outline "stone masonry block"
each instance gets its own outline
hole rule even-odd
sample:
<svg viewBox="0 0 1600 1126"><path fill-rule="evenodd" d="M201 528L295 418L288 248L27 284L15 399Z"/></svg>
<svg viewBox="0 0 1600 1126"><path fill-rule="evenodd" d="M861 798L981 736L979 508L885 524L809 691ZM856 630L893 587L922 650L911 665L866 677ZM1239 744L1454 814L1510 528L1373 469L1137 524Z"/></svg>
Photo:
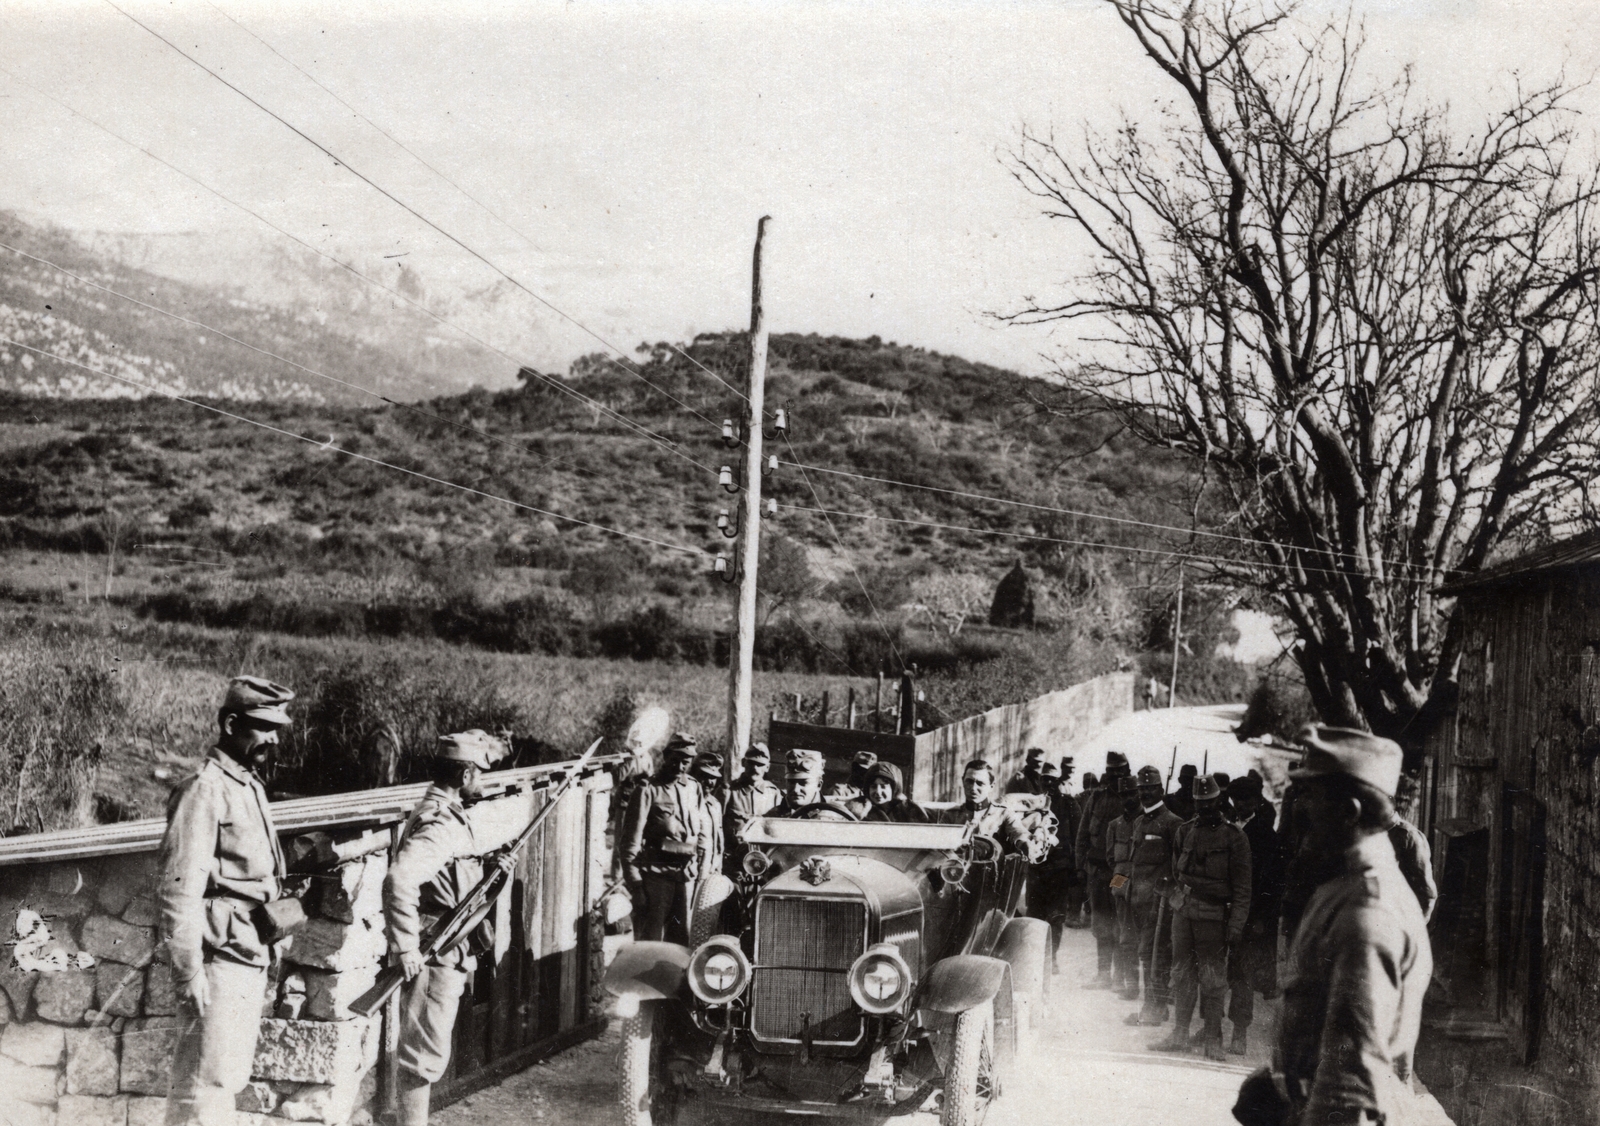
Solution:
<svg viewBox="0 0 1600 1126"><path fill-rule="evenodd" d="M164 1126L166 1107L166 1097L147 1097L131 1094L128 1098L128 1126Z"/></svg>
<svg viewBox="0 0 1600 1126"><path fill-rule="evenodd" d="M94 1027L81 1029L68 1029L66 1033L66 1090L68 1094L106 1096L116 1095L120 1090L120 1063L118 1053L118 1036L108 1027Z"/></svg>
<svg viewBox="0 0 1600 1126"><path fill-rule="evenodd" d="M370 1069L359 1075L352 1075L332 1084L307 1084L282 1102L276 1113L280 1117L298 1121L314 1121L336 1126L343 1126L351 1121L357 1109L372 1100L376 1093L376 1075Z"/></svg>
<svg viewBox="0 0 1600 1126"><path fill-rule="evenodd" d="M15 1016L9 996L4 990L0 988L0 1027L10 1024L14 1020Z"/></svg>
<svg viewBox="0 0 1600 1126"><path fill-rule="evenodd" d="M133 925L106 915L95 914L89 917L83 924L81 939L82 948L96 958L119 962L127 965L144 966L150 962L156 946L156 932L154 927Z"/></svg>
<svg viewBox="0 0 1600 1126"><path fill-rule="evenodd" d="M121 916L133 900L151 891L160 859L155 854L145 856L117 856L104 859L98 874L97 901L99 908L109 915Z"/></svg>
<svg viewBox="0 0 1600 1126"><path fill-rule="evenodd" d="M303 930L292 939L284 957L287 962L325 970L341 971L380 962L385 954L387 944L381 927L372 927L366 921L344 924L325 919L311 918Z"/></svg>
<svg viewBox="0 0 1600 1126"><path fill-rule="evenodd" d="M121 1090L126 1093L165 1096L169 1086L171 1062L177 1039L176 1023L171 1017L152 1017L129 1020L121 1036L121 1061L120 1082Z"/></svg>
<svg viewBox="0 0 1600 1126"><path fill-rule="evenodd" d="M33 992L39 976L36 972L25 972L7 967L0 969L0 991L4 991L10 1002L14 1020L21 1020L25 1019L30 1007ZM6 926L5 918L0 916L0 930Z"/></svg>
<svg viewBox="0 0 1600 1126"><path fill-rule="evenodd" d="M140 895L130 902L120 916L123 921L133 925L155 927L159 923L160 915L159 902L151 895Z"/></svg>
<svg viewBox="0 0 1600 1126"><path fill-rule="evenodd" d="M58 1103L58 1121L73 1126L126 1126L128 1114L128 1096L89 1096L68 1094L61 1097Z"/></svg>
<svg viewBox="0 0 1600 1126"><path fill-rule="evenodd" d="M21 1102L40 1104L54 1104L59 1094L60 1072L56 1067L34 1066L18 1063L9 1059L0 1059L0 1091L4 1091L6 1102L10 1104Z"/></svg>
<svg viewBox="0 0 1600 1126"><path fill-rule="evenodd" d="M142 1004L144 1016L169 1016L177 1013L177 999L170 966L160 962L154 962L147 968Z"/></svg>
<svg viewBox="0 0 1600 1126"><path fill-rule="evenodd" d="M380 853L340 865L333 872L314 876L308 905L319 915L330 920L346 923L379 918L382 913L382 886L387 868L387 857Z"/></svg>
<svg viewBox="0 0 1600 1126"><path fill-rule="evenodd" d="M79 1024L85 1013L94 1005L96 973L91 970L72 970L41 974L34 993L35 1010L39 1018L61 1024Z"/></svg>
<svg viewBox="0 0 1600 1126"><path fill-rule="evenodd" d="M303 971L306 985L304 1015L313 1020L341 1021L353 1018L348 1006L375 984L379 967L376 962L366 966L341 972L333 972L308 969Z"/></svg>
<svg viewBox="0 0 1600 1126"><path fill-rule="evenodd" d="M137 1017L140 1013L145 984L145 971L140 968L111 961L99 961L95 967L95 1007L111 1017Z"/></svg>
<svg viewBox="0 0 1600 1126"><path fill-rule="evenodd" d="M20 1063L29 1065L55 1067L63 1061L66 1048L65 1029L58 1026L39 1022L9 1024L0 1035L0 1054Z"/></svg>
<svg viewBox="0 0 1600 1126"><path fill-rule="evenodd" d="M357 1076L367 1065L369 1047L375 1049L378 1037L376 1020L358 1018L340 1022L268 1019L261 1022L252 1074L258 1078L315 1083L332 1083Z"/></svg>
<svg viewBox="0 0 1600 1126"><path fill-rule="evenodd" d="M236 1095L235 1103L237 1111L264 1114L271 1114L279 1104L280 1095L271 1083L261 1080L253 1080Z"/></svg>
<svg viewBox="0 0 1600 1126"><path fill-rule="evenodd" d="M6 1107L6 1126L57 1126L57 1113L54 1104L34 1104L16 1101Z"/></svg>

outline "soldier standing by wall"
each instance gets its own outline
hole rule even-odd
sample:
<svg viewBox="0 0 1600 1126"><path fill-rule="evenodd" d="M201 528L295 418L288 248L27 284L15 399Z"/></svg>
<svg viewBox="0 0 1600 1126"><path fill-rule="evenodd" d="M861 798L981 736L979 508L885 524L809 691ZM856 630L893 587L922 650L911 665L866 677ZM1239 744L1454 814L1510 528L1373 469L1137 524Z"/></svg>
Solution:
<svg viewBox="0 0 1600 1126"><path fill-rule="evenodd" d="M264 678L241 676L231 681L218 715L218 740L197 773L180 783L170 796L161 855L161 933L167 947L179 1004L179 1036L172 1061L172 1077L166 1115L167 1125L233 1126L235 1095L249 1083L270 959L270 947L257 922L261 908L279 898L286 869L264 788L253 772L264 766L281 729L291 721L285 709L295 693Z"/></svg>
<svg viewBox="0 0 1600 1126"><path fill-rule="evenodd" d="M1402 760L1400 746L1362 731L1312 726L1300 736L1308 749L1303 767L1292 771L1312 848L1343 857L1342 873L1318 886L1311 895L1290 950L1278 1049L1290 1106L1272 1108L1301 1126L1409 1121L1413 1058L1432 961L1425 921L1416 898L1400 870L1387 835ZM1241 1107L1264 1073L1257 1072L1241 1091Z"/></svg>
<svg viewBox="0 0 1600 1126"><path fill-rule="evenodd" d="M480 850L462 801L480 794L479 775L501 756L501 742L479 729L442 736L431 766L431 785L402 828L400 848L384 879L384 913L390 948L406 976L397 1059L400 1075L397 1126L427 1126L431 1086L442 1078L450 1058L454 1027L460 1000L480 954L494 949L490 922L453 949L425 958L419 946L424 930L453 909L484 878ZM510 866L515 859L504 853L498 862Z"/></svg>
<svg viewBox="0 0 1600 1126"><path fill-rule="evenodd" d="M650 781L636 788L627 806L618 845L624 879L632 899L636 940L689 943L693 890L711 842L704 820L700 787L687 773L695 754L694 739L676 732L663 750L661 765Z"/></svg>
<svg viewBox="0 0 1600 1126"><path fill-rule="evenodd" d="M1075 855L1084 878L1086 895L1090 906L1092 930L1096 941L1098 974L1086 987L1093 988L1113 988L1112 970L1116 939L1115 907L1110 888L1111 866L1107 850L1106 831L1111 821L1120 815L1120 800L1116 792L1116 779L1129 773L1126 756L1116 751L1108 751L1106 769L1096 788L1085 795L1075 848Z"/></svg>
<svg viewBox="0 0 1600 1126"><path fill-rule="evenodd" d="M1137 776L1141 812L1132 829L1134 837L1129 905L1138 936L1138 959L1144 975L1144 995L1141 1010L1127 1018L1127 1024L1162 1025L1168 1017L1172 961L1171 930L1165 902L1172 885L1173 842L1181 821L1165 804L1163 779L1157 767L1142 766Z"/></svg>
<svg viewBox="0 0 1600 1126"><path fill-rule="evenodd" d="M1228 946L1237 944L1243 934L1250 906L1251 875L1249 842L1241 830L1223 820L1221 792L1212 775L1202 775L1194 783L1195 820L1181 825L1175 835L1174 888L1170 896L1175 996L1174 1025L1170 1037L1153 1047L1162 1051L1185 1051L1190 1048L1189 1027L1198 996L1203 1023L1199 1041L1209 1059L1225 1060L1221 1028L1227 984Z"/></svg>
<svg viewBox="0 0 1600 1126"><path fill-rule="evenodd" d="M1276 971L1277 933L1282 884L1279 843L1274 824L1275 812L1271 804L1263 799L1262 779L1252 773L1229 784L1228 796L1251 849L1251 901L1243 937L1230 951L1229 964L1230 995L1228 1017L1234 1029L1228 1051L1234 1054L1246 1054L1248 1029L1254 1018L1254 993L1259 992L1268 1000L1277 996Z"/></svg>
<svg viewBox="0 0 1600 1126"><path fill-rule="evenodd" d="M1113 959L1113 984L1124 1000L1137 1000L1140 994L1137 932L1133 922L1129 901L1134 843L1134 823L1139 815L1138 789L1133 777L1120 777L1117 781L1117 795L1121 804L1121 813L1109 825L1106 833L1107 845L1112 871L1110 886L1117 918L1117 943Z"/></svg>

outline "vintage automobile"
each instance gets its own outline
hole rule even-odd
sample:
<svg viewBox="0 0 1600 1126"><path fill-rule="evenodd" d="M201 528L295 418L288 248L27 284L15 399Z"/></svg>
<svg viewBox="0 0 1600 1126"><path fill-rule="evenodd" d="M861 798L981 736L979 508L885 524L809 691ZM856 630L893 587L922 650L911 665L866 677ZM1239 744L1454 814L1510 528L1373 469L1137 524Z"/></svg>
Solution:
<svg viewBox="0 0 1600 1126"><path fill-rule="evenodd" d="M1044 1010L1050 973L1049 926L1019 914L1028 862L966 825L863 823L756 818L743 832L745 874L720 917L737 933L697 934L695 947L643 941L621 949L604 979L624 1019L619 1104L623 1126L668 1126L679 1113L696 1107L876 1118L938 1109L943 1126L974 1126L999 1094L1017 1050L1017 1034Z"/></svg>

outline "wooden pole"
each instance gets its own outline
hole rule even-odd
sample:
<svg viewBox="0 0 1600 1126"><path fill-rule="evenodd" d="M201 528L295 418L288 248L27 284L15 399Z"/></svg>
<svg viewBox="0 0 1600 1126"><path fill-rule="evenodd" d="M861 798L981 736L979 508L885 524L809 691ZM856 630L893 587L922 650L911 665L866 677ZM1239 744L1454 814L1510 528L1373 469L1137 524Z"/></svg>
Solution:
<svg viewBox="0 0 1600 1126"><path fill-rule="evenodd" d="M881 719L883 707L884 671L881 664L877 675L876 696L874 714L874 733L881 733Z"/></svg>
<svg viewBox="0 0 1600 1126"><path fill-rule="evenodd" d="M847 708L847 728L852 730L856 728L857 716L856 687L852 685L848 687Z"/></svg>
<svg viewBox="0 0 1600 1126"><path fill-rule="evenodd" d="M746 444L738 556L740 571L734 630L729 665L728 752L731 764L739 760L750 744L752 733L751 691L760 542L763 416L768 340L762 285L764 237L771 217L763 216L758 223L752 266L752 291L747 380Z"/></svg>
<svg viewBox="0 0 1600 1126"><path fill-rule="evenodd" d="M1175 694L1181 632L1183 597L1183 583L1184 575L1182 562L1180 563L1177 602L1174 626L1174 637L1171 676L1169 690L1169 708L1174 707L1176 698Z"/></svg>

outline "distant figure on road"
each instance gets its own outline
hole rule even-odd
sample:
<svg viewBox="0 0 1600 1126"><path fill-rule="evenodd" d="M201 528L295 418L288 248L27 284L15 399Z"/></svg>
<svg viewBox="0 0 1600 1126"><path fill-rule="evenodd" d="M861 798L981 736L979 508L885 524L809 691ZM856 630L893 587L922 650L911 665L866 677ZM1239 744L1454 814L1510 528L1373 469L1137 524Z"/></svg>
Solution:
<svg viewBox="0 0 1600 1126"><path fill-rule="evenodd" d="M905 795L902 773L897 765L879 761L872 767L867 776L867 795L872 807L863 820L874 822L914 823L930 823L928 811Z"/></svg>
<svg viewBox="0 0 1600 1126"><path fill-rule="evenodd" d="M286 867L266 794L254 771L264 766L282 728L291 722L286 710L295 693L268 680L243 675L232 680L218 714L218 740L197 772L177 786L168 801L166 832L161 847L160 920L178 1000L178 1040L173 1054L167 1126L233 1126L236 1094L249 1083L270 959L270 935L263 935L255 919L260 909L280 898Z"/></svg>
<svg viewBox="0 0 1600 1126"><path fill-rule="evenodd" d="M1116 940L1116 913L1110 887L1111 867L1107 842L1107 828L1121 813L1121 801L1116 791L1117 779L1130 775L1126 755L1116 751L1108 751L1105 776L1092 791L1086 791L1075 847L1076 858L1084 877L1091 914L1091 925L1097 948L1097 975L1087 988L1113 988L1112 972ZM1091 775L1085 775L1086 786Z"/></svg>
<svg viewBox="0 0 1600 1126"><path fill-rule="evenodd" d="M1316 850L1343 857L1343 873L1317 886L1307 905L1289 953L1278 1047L1294 1121L1307 1126L1368 1121L1404 1123L1412 1099L1412 1063L1433 958L1422 912L1398 865L1388 835L1402 762L1399 745L1358 730L1311 726L1300 737L1308 749L1304 765L1290 772L1301 795L1307 835Z"/></svg>

